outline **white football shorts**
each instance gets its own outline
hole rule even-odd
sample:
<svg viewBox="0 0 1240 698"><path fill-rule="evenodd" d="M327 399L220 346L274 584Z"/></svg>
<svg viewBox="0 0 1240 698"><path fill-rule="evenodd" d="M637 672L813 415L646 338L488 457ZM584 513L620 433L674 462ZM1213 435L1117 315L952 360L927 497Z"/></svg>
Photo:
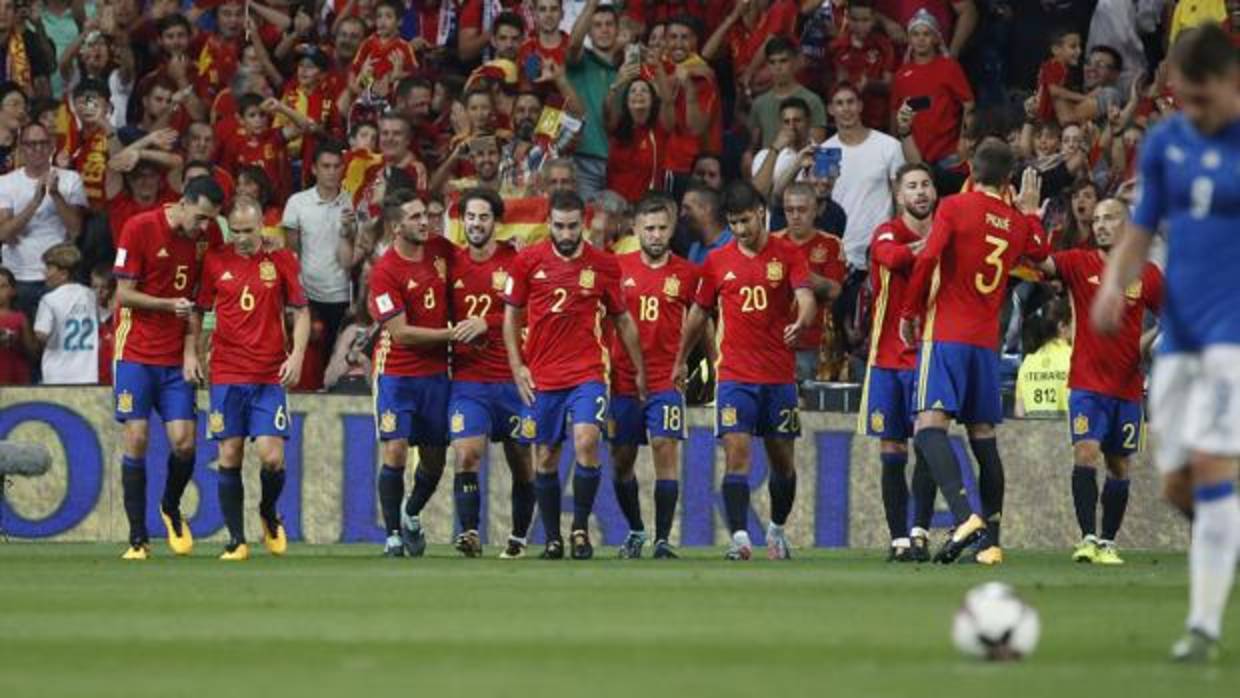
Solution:
<svg viewBox="0 0 1240 698"><path fill-rule="evenodd" d="M1152 371L1150 397L1151 428L1155 442L1155 459L1160 473L1171 473L1188 465L1190 453L1197 452L1221 456L1240 456L1240 345L1213 345L1198 353L1165 354L1157 357Z"/></svg>

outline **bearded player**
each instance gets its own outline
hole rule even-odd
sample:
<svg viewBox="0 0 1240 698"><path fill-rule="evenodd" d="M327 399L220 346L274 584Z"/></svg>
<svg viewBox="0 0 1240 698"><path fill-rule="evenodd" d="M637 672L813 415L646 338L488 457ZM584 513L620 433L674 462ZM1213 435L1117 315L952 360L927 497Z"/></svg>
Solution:
<svg viewBox="0 0 1240 698"><path fill-rule="evenodd" d="M1128 288L1141 277L1154 235L1165 223L1167 244L1166 295L1161 322L1162 337L1151 380L1151 422L1158 446L1155 454L1167 499L1193 519L1189 557L1190 588L1186 635L1173 646L1172 657L1178 661L1214 660L1240 548L1240 502L1235 485L1240 471L1240 286L1240 179L1235 176L1235 164L1240 158L1240 59L1228 34L1216 24L1207 24L1181 33L1170 54L1171 83L1182 111L1152 129L1141 149L1139 167L1141 190L1128 231L1111 255L1093 309L1093 321L1102 332L1113 333L1124 327Z"/></svg>
<svg viewBox="0 0 1240 698"><path fill-rule="evenodd" d="M534 444L535 492L547 540L542 559L563 559L564 547L561 532L561 489L558 466L561 444L571 431L575 460L572 476L574 507L570 541L572 559L590 559L594 554L587 527L600 479L599 441L608 417L607 381L609 354L602 332L603 316L614 323L619 339L636 369L637 393L645 400L645 371L636 324L625 308L621 295L619 267L613 256L583 242L585 202L574 192L556 192L550 196L550 239L521 250L509 277L505 295L504 339L512 372L526 410L521 433ZM528 337L522 344L521 333L528 325Z"/></svg>
<svg viewBox="0 0 1240 698"><path fill-rule="evenodd" d="M1045 238L1038 216L1040 183L1035 170L1025 171L1016 207L1003 196L1016 164L1012 149L1000 139L988 138L979 145L970 163L976 190L949 197L940 204L924 249L917 256L905 295L899 334L910 347L915 344L917 318L924 318L923 339L918 359L915 446L925 460L955 519L955 530L935 556L935 562L953 563L970 544L981 541L975 561L989 566L1003 562L1000 534L1005 479L994 428L1003 418L999 378L999 315L1010 271L1023 256L1038 260L1046 257ZM975 512L965 493L961 471L946 433L952 419L965 425L978 466L982 512Z"/></svg>
<svg viewBox="0 0 1240 698"><path fill-rule="evenodd" d="M470 318L449 327L448 269L455 250L444 238L430 236L430 218L425 200L411 190L397 189L384 195L382 221L393 238L392 247L378 260L371 275L369 299L372 315L383 329L375 349L375 414L383 461L378 480L380 507L388 535L384 555L419 557L425 553L426 541L419 515L438 485L445 464L448 430L448 351L450 342L473 343L487 332L483 318ZM410 445L417 447L419 459L412 491L404 503L405 467Z"/></svg>
<svg viewBox="0 0 1240 698"><path fill-rule="evenodd" d="M240 198L234 202L228 219L232 245L209 254L204 263L196 314L191 324L195 346L199 338L202 312L215 311L216 321L211 350L209 437L219 442L217 490L220 508L230 536L220 560L241 562L249 558L243 515L244 491L241 472L246 437L254 441L261 467L261 495L259 507L263 543L271 554L279 556L287 552L287 537L276 507L285 482L285 441L289 438L286 388L298 383L310 330L309 307L299 280L300 265L290 250L262 251L263 207L253 199ZM294 309L291 352L286 350L285 308ZM196 372L199 366L187 362L186 373ZM201 383L201 374L191 376Z"/></svg>
<svg viewBox="0 0 1240 698"><path fill-rule="evenodd" d="M891 541L888 562L929 562L928 537L936 493L935 484L924 459L918 458L913 475L914 525L910 533L908 522L909 487L906 478L909 440L913 432L913 394L916 381L916 348L904 344L899 335L899 313L916 255L925 245L937 199L937 194L929 167L920 163L903 165L896 174L895 186L900 215L876 228L870 248L871 281L874 297L870 352L859 414L858 432L880 439L881 491Z"/></svg>
<svg viewBox="0 0 1240 698"><path fill-rule="evenodd" d="M1071 481L1072 499L1083 539L1071 556L1077 562L1107 565L1123 564L1114 543L1128 504L1130 459L1140 445L1143 422L1144 377L1141 368L1144 317L1147 311L1158 314L1162 300L1163 278L1157 267L1147 262L1138 281L1126 288L1124 313L1120 331L1108 337L1099 333L1087 321L1076 322L1069 377L1069 413L1074 464ZM1113 245L1123 236L1128 217L1126 205L1112 198L1096 204L1093 231L1096 249L1076 249L1056 253L1041 264L1046 275L1059 278L1070 295L1075 318L1086 318L1099 289L1103 272ZM1097 473L1104 465L1108 475L1101 493L1102 525L1100 538L1096 517L1099 501Z"/></svg>
<svg viewBox="0 0 1240 698"><path fill-rule="evenodd" d="M653 558L675 559L669 539L679 493L680 442L686 437L684 395L673 380L674 368L684 322L700 277L696 266L670 253L669 243L674 230L673 203L663 195L647 194L635 209L634 227L641 249L618 257L625 301L631 316L636 318L649 386L649 397L643 401L638 396L635 368L617 340L612 347L615 358L613 379L611 451L615 472L614 483L616 498L631 529L620 550L620 558L639 559L647 538L641 514L635 466L639 446L649 444L655 468L655 528Z"/></svg>
<svg viewBox="0 0 1240 698"><path fill-rule="evenodd" d="M467 245L457 250L452 263L452 311L455 322L477 317L486 322L487 332L473 343L460 343L453 346L451 399L449 404L451 445L456 457L454 491L461 534L456 539L456 548L470 558L483 552L478 532L481 504L479 470L490 440L501 442L511 475L512 530L501 558L513 559L525 556L526 537L534 511L533 472L528 449L520 442L522 403L514 383L502 337L504 287L517 255L515 248L494 239L495 228L504 215L504 202L493 190L476 188L465 191L459 202Z"/></svg>
<svg viewBox="0 0 1240 698"><path fill-rule="evenodd" d="M113 272L118 278L117 299L120 309L115 338L114 394L117 420L123 424L122 484L124 504L129 526L129 544L122 558L129 560L146 560L150 553L146 519L146 460L150 414L156 410L163 421L171 448L161 509L170 547L177 555L189 555L193 546L192 532L180 514L180 499L192 475L195 456L196 409L194 387L186 378L186 365L192 368L198 363L194 345L186 339L201 262L208 247L222 244L213 223L225 196L211 177L189 179L177 203L131 217L122 228Z"/></svg>
<svg viewBox="0 0 1240 698"><path fill-rule="evenodd" d="M717 310L718 382L716 398L716 433L723 442L726 466L722 489L731 544L725 556L729 560L748 560L753 555L748 526L752 437L762 438L770 465L768 484L772 509L766 538L769 559L790 559L790 546L783 528L795 500L796 482L794 447L800 433L795 349L802 332L813 325L816 306L806 259L795 242L772 236L767 228L765 200L750 184L736 181L726 188L724 210L736 239L708 255L693 307L689 314L675 365L679 382L686 370L682 359L703 328L709 312Z"/></svg>

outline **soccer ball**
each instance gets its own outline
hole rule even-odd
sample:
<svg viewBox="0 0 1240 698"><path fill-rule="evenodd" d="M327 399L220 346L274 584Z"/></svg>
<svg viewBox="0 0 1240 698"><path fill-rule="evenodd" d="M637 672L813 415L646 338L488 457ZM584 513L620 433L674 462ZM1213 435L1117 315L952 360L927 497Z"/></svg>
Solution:
<svg viewBox="0 0 1240 698"><path fill-rule="evenodd" d="M966 656L993 661L1019 660L1032 654L1040 637L1040 622L1037 612L1018 597L1011 586L998 582L990 582L975 587L967 592L961 606L955 615L952 630L952 638L957 649Z"/></svg>

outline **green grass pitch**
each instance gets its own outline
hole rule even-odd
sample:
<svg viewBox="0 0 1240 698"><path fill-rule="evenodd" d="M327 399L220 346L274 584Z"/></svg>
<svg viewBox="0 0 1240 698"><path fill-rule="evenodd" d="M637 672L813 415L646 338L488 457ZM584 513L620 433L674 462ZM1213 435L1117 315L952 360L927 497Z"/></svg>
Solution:
<svg viewBox="0 0 1240 698"><path fill-rule="evenodd" d="M1071 564L1065 552L1012 552L1002 569L887 565L878 551L805 552L789 563L721 561L716 550L690 550L682 561L618 561L610 548L589 562L494 559L462 560L446 547L434 547L424 560L381 560L376 546L293 546L285 559L270 559L260 547L244 565L215 561L218 546L200 543L194 559L175 559L158 543L156 560L123 564L118 545L0 543L0 696L383 696L614 696L628 698L659 696L978 696L982 697L1240 696L1240 649L1211 667L1169 665L1165 654L1180 629L1186 605L1185 556L1129 552L1125 568L1105 569ZM951 616L967 587L993 578L1011 582L1041 614L1044 634L1037 655L1021 664L989 665L957 657L947 635ZM1240 631L1240 603L1232 601L1225 624L1234 639Z"/></svg>

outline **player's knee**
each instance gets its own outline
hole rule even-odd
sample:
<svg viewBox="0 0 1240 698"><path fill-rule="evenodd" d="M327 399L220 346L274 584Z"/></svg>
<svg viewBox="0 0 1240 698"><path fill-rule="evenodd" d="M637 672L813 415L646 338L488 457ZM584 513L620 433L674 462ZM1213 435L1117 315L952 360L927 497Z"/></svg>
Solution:
<svg viewBox="0 0 1240 698"><path fill-rule="evenodd" d="M994 426L990 424L971 424L966 427L967 435L972 440L979 440L995 438L996 434Z"/></svg>
<svg viewBox="0 0 1240 698"><path fill-rule="evenodd" d="M660 439L653 440L651 445L656 478L661 480L678 479L679 473L679 443L674 439Z"/></svg>
<svg viewBox="0 0 1240 698"><path fill-rule="evenodd" d="M455 449L457 456L456 469L460 472L478 472L480 468L483 455L482 450L473 445L467 445Z"/></svg>
<svg viewBox="0 0 1240 698"><path fill-rule="evenodd" d="M880 454L886 454L907 455L908 451L908 447L907 442L903 441L887 440L880 441Z"/></svg>
<svg viewBox="0 0 1240 698"><path fill-rule="evenodd" d="M404 441L398 440L392 440L384 443L382 450L383 452L384 464L396 467L405 467L408 455L408 447Z"/></svg>
<svg viewBox="0 0 1240 698"><path fill-rule="evenodd" d="M594 429L577 430L574 434L574 449L578 462L587 463L592 463L597 461L597 457L599 438L598 430Z"/></svg>
<svg viewBox="0 0 1240 698"><path fill-rule="evenodd" d="M1131 458L1126 456L1110 456L1105 458L1107 471L1112 478L1121 479L1127 479L1130 468Z"/></svg>
<svg viewBox="0 0 1240 698"><path fill-rule="evenodd" d="M1097 468L1103 464L1104 459L1098 441L1087 440L1089 441L1080 441L1073 445L1073 454L1075 464L1089 466Z"/></svg>
<svg viewBox="0 0 1240 698"><path fill-rule="evenodd" d="M220 443L218 460L221 467L228 468L240 468L242 463L243 455L242 439L229 439Z"/></svg>
<svg viewBox="0 0 1240 698"><path fill-rule="evenodd" d="M124 445L127 455L134 456L145 456L149 443L146 422L126 422L123 432Z"/></svg>

